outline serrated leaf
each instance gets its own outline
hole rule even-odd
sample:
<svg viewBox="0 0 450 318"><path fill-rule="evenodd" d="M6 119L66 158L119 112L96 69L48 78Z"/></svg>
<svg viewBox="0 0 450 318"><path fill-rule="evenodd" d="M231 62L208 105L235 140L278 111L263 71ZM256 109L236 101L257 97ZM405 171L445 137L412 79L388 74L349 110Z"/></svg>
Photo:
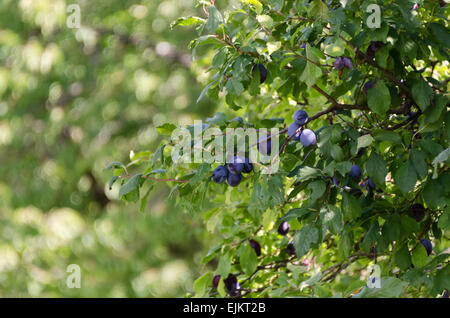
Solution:
<svg viewBox="0 0 450 318"><path fill-rule="evenodd" d="M251 275L256 269L258 264L258 259L255 251L247 242L246 245L242 252L240 256L240 265L242 269L247 275Z"/></svg>
<svg viewBox="0 0 450 318"><path fill-rule="evenodd" d="M365 168L368 174L371 179L377 186L381 186L384 185L386 176L388 171L387 172L386 164L382 156L375 152L372 152L365 165Z"/></svg>
<svg viewBox="0 0 450 318"><path fill-rule="evenodd" d="M417 181L417 175L413 165L411 161L409 160L400 165L399 169L396 171L394 177L396 184L402 193L405 195L412 190L413 190L415 185Z"/></svg>
<svg viewBox="0 0 450 318"><path fill-rule="evenodd" d="M125 196L133 191L139 190L139 187L141 179L142 174L137 174L132 177L124 184L121 187L119 191L119 198L121 198Z"/></svg>
<svg viewBox="0 0 450 318"><path fill-rule="evenodd" d="M425 248L422 244L419 243L415 248L412 253L412 262L414 266L420 268L424 267L427 263L428 261L428 257L427 252Z"/></svg>
<svg viewBox="0 0 450 318"><path fill-rule="evenodd" d="M294 245L296 252L297 257L300 258L306 254L309 250L312 244L317 243L319 238L319 233L317 228L313 223L308 223L301 229L295 233L294 238Z"/></svg>
<svg viewBox="0 0 450 318"><path fill-rule="evenodd" d="M221 14L218 9L214 6L209 6L208 9L209 14L208 19L208 20L205 26L206 30L210 32L211 33L215 33L216 30L219 25L223 23L223 18Z"/></svg>
<svg viewBox="0 0 450 318"><path fill-rule="evenodd" d="M388 110L390 106L391 102L391 98L390 93L388 87L380 80L375 83L373 87L368 90L367 99L368 105L370 109L380 116L384 116Z"/></svg>
<svg viewBox="0 0 450 318"><path fill-rule="evenodd" d="M195 281L193 287L196 297L201 297L205 296L210 288L212 281L213 275L211 272L207 272L196 280Z"/></svg>
<svg viewBox="0 0 450 318"><path fill-rule="evenodd" d="M432 89L427 83L424 79L420 78L419 80L416 80L412 86L411 90L414 100L422 111L426 110L430 104L431 99L433 95L433 91Z"/></svg>

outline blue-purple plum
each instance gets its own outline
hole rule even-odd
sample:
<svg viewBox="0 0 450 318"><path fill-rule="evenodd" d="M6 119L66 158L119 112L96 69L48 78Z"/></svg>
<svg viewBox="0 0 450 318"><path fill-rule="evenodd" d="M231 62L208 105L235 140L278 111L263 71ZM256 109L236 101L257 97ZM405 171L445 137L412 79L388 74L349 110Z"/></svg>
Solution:
<svg viewBox="0 0 450 318"><path fill-rule="evenodd" d="M428 257L431 254L432 250L433 246L432 248L432 243L427 239L421 239L420 242L425 248L427 252Z"/></svg>
<svg viewBox="0 0 450 318"><path fill-rule="evenodd" d="M227 181L229 185L233 187L237 187L240 183L242 180L242 176L243 175L239 174L230 173L227 178Z"/></svg>
<svg viewBox="0 0 450 318"><path fill-rule="evenodd" d="M335 176L332 177L333 184L337 187L339 187L340 183L339 179Z"/></svg>
<svg viewBox="0 0 450 318"><path fill-rule="evenodd" d="M301 131L298 131L298 129L302 126L300 126L295 122L293 122L288 128L288 135L291 140L300 140Z"/></svg>
<svg viewBox="0 0 450 318"><path fill-rule="evenodd" d="M260 80L260 84L264 83L266 81L267 77L267 70L264 65L259 63L260 64L255 64L252 69L252 73L254 71L257 66L259 68Z"/></svg>
<svg viewBox="0 0 450 318"><path fill-rule="evenodd" d="M351 59L346 57L345 59L344 57L343 64L344 62L344 67L350 70L353 68L353 63L352 65Z"/></svg>
<svg viewBox="0 0 450 318"><path fill-rule="evenodd" d="M292 255L296 255L296 251L295 248L294 243L295 242L291 241L287 244L286 250L287 249L288 254L292 256Z"/></svg>
<svg viewBox="0 0 450 318"><path fill-rule="evenodd" d="M367 81L363 86L363 91L366 96L368 94L368 90L373 87L373 81L371 80Z"/></svg>
<svg viewBox="0 0 450 318"><path fill-rule="evenodd" d="M240 294L240 290L241 288L236 276L235 275L230 273L226 279L224 279L225 286L231 296L236 296Z"/></svg>
<svg viewBox="0 0 450 318"><path fill-rule="evenodd" d="M253 171L253 165L250 161L249 158L246 157L244 163L243 171L241 172L246 173L251 173L249 172Z"/></svg>
<svg viewBox="0 0 450 318"><path fill-rule="evenodd" d="M376 188L376 186L374 182L369 178L367 181L367 188L370 190L375 190Z"/></svg>
<svg viewBox="0 0 450 318"><path fill-rule="evenodd" d="M351 176L356 179L360 180L362 175L362 172L359 166L354 164L351 167Z"/></svg>
<svg viewBox="0 0 450 318"><path fill-rule="evenodd" d="M425 209L423 205L418 203L411 205L411 210L413 215L417 222L421 222L424 219L425 215Z"/></svg>
<svg viewBox="0 0 450 318"><path fill-rule="evenodd" d="M299 110L295 112L293 116L294 121L296 124L301 126L306 124L308 121L309 116L308 115L306 111L302 110Z"/></svg>
<svg viewBox="0 0 450 318"><path fill-rule="evenodd" d="M223 183L227 178L229 173L227 168L225 166L221 165L214 169L212 176L213 181L217 183Z"/></svg>
<svg viewBox="0 0 450 318"><path fill-rule="evenodd" d="M341 57L337 57L333 64L335 69L337 70L341 70L345 67L344 64L344 59Z"/></svg>
<svg viewBox="0 0 450 318"><path fill-rule="evenodd" d="M244 170L244 166L245 160L239 157L235 156L234 156L232 160L232 162L228 163L228 168L231 173L234 174L238 175L239 174Z"/></svg>
<svg viewBox="0 0 450 318"><path fill-rule="evenodd" d="M250 239L249 241L250 245L254 250L257 256L260 256L261 254L261 247L259 243L253 239Z"/></svg>
<svg viewBox="0 0 450 318"><path fill-rule="evenodd" d="M219 284L221 276L222 275L215 275L212 280L212 284L213 288L217 288Z"/></svg>
<svg viewBox="0 0 450 318"><path fill-rule="evenodd" d="M290 226L288 222L284 221L279 225L278 229L278 233L281 235L286 236L290 229Z"/></svg>
<svg viewBox="0 0 450 318"><path fill-rule="evenodd" d="M301 134L300 137L300 141L304 147L308 147L316 144L317 140L316 134L312 130L308 129L304 129Z"/></svg>
<svg viewBox="0 0 450 318"><path fill-rule="evenodd" d="M267 156L271 154L271 139L268 138L271 136L266 136L264 135L260 137L258 141L257 147L260 153Z"/></svg>

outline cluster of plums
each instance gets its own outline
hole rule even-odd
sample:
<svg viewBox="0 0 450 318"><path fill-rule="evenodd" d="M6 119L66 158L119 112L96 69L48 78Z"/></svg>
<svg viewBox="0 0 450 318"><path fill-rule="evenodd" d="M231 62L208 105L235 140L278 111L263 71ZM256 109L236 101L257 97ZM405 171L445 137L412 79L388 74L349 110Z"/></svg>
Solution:
<svg viewBox="0 0 450 318"><path fill-rule="evenodd" d="M241 287L236 275L230 273L226 279L224 279L224 283L226 288L228 292L231 296L239 296ZM213 278L212 283L213 288L217 288L219 284L221 276L216 274Z"/></svg>
<svg viewBox="0 0 450 318"><path fill-rule="evenodd" d="M361 180L362 176L362 172L361 168L357 165L356 164L352 164L351 168L350 175L354 180L359 181ZM369 178L368 179L362 182L361 185L371 192L375 190L376 190L376 186L374 182ZM356 188L352 188L349 192L353 195L358 196L362 195L362 191L360 189ZM335 186L339 188L340 182L336 176L333 176L332 180Z"/></svg>
<svg viewBox="0 0 450 318"><path fill-rule="evenodd" d="M308 147L317 144L317 139L316 135L313 130L307 129L301 129L302 126L306 125L309 119L307 112L303 110L299 110L294 113L293 118L294 122L288 127L288 135L291 140L300 141L304 147Z"/></svg>
<svg viewBox="0 0 450 318"><path fill-rule="evenodd" d="M290 229L290 226L288 222L284 221L279 225L277 232L281 235L286 236ZM288 255L293 256L297 255L296 254L296 252L293 240L292 240L290 241L289 241L286 247L286 252L287 250Z"/></svg>
<svg viewBox="0 0 450 318"><path fill-rule="evenodd" d="M334 63L334 67L335 69L340 71L344 69L345 68L350 69L348 70L352 69L353 65L350 58L339 56L341 57L337 57Z"/></svg>
<svg viewBox="0 0 450 318"><path fill-rule="evenodd" d="M241 158L237 156L234 156L231 163L228 163L227 166L221 165L214 169L212 174L212 178L214 182L218 183L222 183L226 180L230 186L235 187L239 185L242 180L242 173L249 173L253 170L253 166L250 162L248 158Z"/></svg>

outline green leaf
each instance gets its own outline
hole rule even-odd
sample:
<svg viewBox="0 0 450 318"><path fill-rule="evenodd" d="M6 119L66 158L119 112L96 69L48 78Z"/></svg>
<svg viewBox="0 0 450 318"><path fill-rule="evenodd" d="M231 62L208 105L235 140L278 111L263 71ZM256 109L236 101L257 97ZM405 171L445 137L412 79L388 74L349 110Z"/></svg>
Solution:
<svg viewBox="0 0 450 318"><path fill-rule="evenodd" d="M223 277L227 277L230 272L231 268L231 263L228 254L225 254L220 257L217 269L216 270L216 274L220 275Z"/></svg>
<svg viewBox="0 0 450 318"><path fill-rule="evenodd" d="M450 206L447 206L444 210L444 211L439 218L438 223L439 228L443 229L441 230L446 230L450 229Z"/></svg>
<svg viewBox="0 0 450 318"><path fill-rule="evenodd" d="M305 83L310 87L315 84L318 78L322 75L322 71L321 68L314 64L308 61L304 70L300 77L300 80Z"/></svg>
<svg viewBox="0 0 450 318"><path fill-rule="evenodd" d="M115 161L110 163L103 169L106 170L107 170L113 167L119 167L125 170L126 170L126 166L122 163L117 161Z"/></svg>
<svg viewBox="0 0 450 318"><path fill-rule="evenodd" d="M150 185L144 196L141 198L140 211L142 213L144 213L146 208L147 204L148 197L151 191L152 191L154 187L153 183L152 185Z"/></svg>
<svg viewBox="0 0 450 318"><path fill-rule="evenodd" d="M401 139L400 135L392 131L383 130L381 129L377 129L379 130L375 130L373 133L375 140L380 141L388 141L399 144L401 143Z"/></svg>
<svg viewBox="0 0 450 318"><path fill-rule="evenodd" d="M338 246L338 251L340 256L344 258L348 257L351 253L353 249L352 245L353 245L352 233L350 232L345 232L339 237Z"/></svg>
<svg viewBox="0 0 450 318"><path fill-rule="evenodd" d="M163 123L165 124L156 127L158 134L165 136L171 136L172 132L178 127L176 125L169 123Z"/></svg>
<svg viewBox="0 0 450 318"><path fill-rule="evenodd" d="M384 239L386 239L387 242L391 242L396 241L400 238L400 231L401 225L400 216L397 214L393 214L384 224L382 230L382 235Z"/></svg>
<svg viewBox="0 0 450 318"><path fill-rule="evenodd" d="M111 190L113 185L117 179L120 177L118 176L115 176L111 177L111 178L108 183L108 187L110 191Z"/></svg>
<svg viewBox="0 0 450 318"><path fill-rule="evenodd" d="M300 208L296 208L292 209L285 214L281 219L283 221L289 221L298 218L302 218L305 216L307 216L313 213L313 211L309 210L311 209L306 207L302 207Z"/></svg>
<svg viewBox="0 0 450 318"><path fill-rule="evenodd" d="M401 224L402 228L407 234L407 235L418 232L420 229L419 223L414 219L406 215L402 215L401 218Z"/></svg>
<svg viewBox="0 0 450 318"><path fill-rule="evenodd" d="M409 160L400 165L395 174L394 177L396 183L401 192L405 195L409 192L414 189L414 187L417 181L417 175L413 165L411 161Z"/></svg>
<svg viewBox="0 0 450 318"><path fill-rule="evenodd" d="M380 288L373 288L369 289L365 296L365 297L382 298L395 298L400 296L408 284L400 279L393 277L382 277L380 283Z"/></svg>
<svg viewBox="0 0 450 318"><path fill-rule="evenodd" d="M368 174L371 179L377 186L381 186L385 184L385 179L388 172L388 171L386 167L386 163L382 157L382 156L375 152L372 152L365 165L365 168Z"/></svg>
<svg viewBox="0 0 450 318"><path fill-rule="evenodd" d="M397 266L402 270L405 270L409 268L411 264L411 258L407 244L405 244L402 248L397 251L394 256L394 261Z"/></svg>
<svg viewBox="0 0 450 318"><path fill-rule="evenodd" d="M240 256L240 265L242 269L247 275L251 275L256 269L258 264L258 259L255 250L247 243Z"/></svg>
<svg viewBox="0 0 450 318"><path fill-rule="evenodd" d="M203 275L196 280L195 281L193 287L196 297L202 297L206 295L209 290L212 283L213 274L212 273L208 271Z"/></svg>
<svg viewBox="0 0 450 318"><path fill-rule="evenodd" d="M426 155L421 151L415 148L413 148L410 153L410 157L409 158L413 164L413 165L418 176L422 179L423 179L427 176L428 172L428 168L425 159L426 159Z"/></svg>
<svg viewBox="0 0 450 318"><path fill-rule="evenodd" d="M362 136L357 139L357 151L361 148L369 147L374 140L374 139L371 135L367 134Z"/></svg>
<svg viewBox="0 0 450 318"><path fill-rule="evenodd" d="M430 104L431 99L433 95L433 93L432 89L423 78L418 79L420 80L416 80L412 86L411 91L414 99L417 104L422 111L426 110Z"/></svg>
<svg viewBox="0 0 450 318"><path fill-rule="evenodd" d="M297 257L300 258L306 254L309 250L312 244L317 243L319 238L319 232L316 226L312 223L308 223L298 231L294 234L294 245L296 252Z"/></svg>
<svg viewBox="0 0 450 318"><path fill-rule="evenodd" d="M343 192L342 207L342 213L344 217L344 221L349 221L357 219L362 213L362 208L359 202L355 197L350 194L346 192Z"/></svg>
<svg viewBox="0 0 450 318"><path fill-rule="evenodd" d="M244 91L244 87L241 82L234 77L231 77L227 82L225 86L228 92L230 92L234 95L236 96L240 96L243 92Z"/></svg>
<svg viewBox="0 0 450 318"><path fill-rule="evenodd" d="M311 182L308 186L308 187L311 191L310 199L312 203L320 198L323 198L323 194L324 194L326 189L326 185L324 181L319 180L317 181Z"/></svg>
<svg viewBox="0 0 450 318"><path fill-rule="evenodd" d="M209 15L208 20L205 26L206 30L210 32L211 33L215 33L216 29L222 24L223 20L223 18L221 14L217 9L215 6L209 6L208 9Z"/></svg>
<svg viewBox="0 0 450 318"><path fill-rule="evenodd" d="M314 1L310 4L308 12L308 16L313 18L318 22L328 22L328 9L327 5L320 0L312 0Z"/></svg>
<svg viewBox="0 0 450 318"><path fill-rule="evenodd" d="M142 174L137 174L129 179L126 183L122 185L119 191L119 198L121 198L133 192L133 191L136 192L137 190L137 199L134 195L131 200L131 201L136 202L139 198L139 192L138 192Z"/></svg>
<svg viewBox="0 0 450 318"><path fill-rule="evenodd" d="M184 26L195 25L205 23L206 20L202 18L194 16L191 16L187 17L183 17L179 18L175 21L171 23L170 28L172 29L176 26Z"/></svg>
<svg viewBox="0 0 450 318"><path fill-rule="evenodd" d="M271 29L273 25L273 19L268 15L257 15L256 19L257 19L258 22L266 28L269 29Z"/></svg>
<svg viewBox="0 0 450 318"><path fill-rule="evenodd" d="M262 12L263 6L261 2L257 0L242 0L240 1L250 5L255 9L256 13L260 14Z"/></svg>
<svg viewBox="0 0 450 318"><path fill-rule="evenodd" d="M328 205L326 207L322 208L320 214L322 222L328 229L330 232L337 235L342 229L344 225L341 212L336 206Z"/></svg>
<svg viewBox="0 0 450 318"><path fill-rule="evenodd" d="M307 167L304 167L300 168L297 174L298 178L296 178L300 181L305 181L316 177L321 175L320 170L318 169L306 166Z"/></svg>
<svg viewBox="0 0 450 318"><path fill-rule="evenodd" d="M361 248L366 252L369 252L371 248L373 243L378 240L379 234L379 227L378 222L374 222L369 229L361 244Z"/></svg>
<svg viewBox="0 0 450 318"><path fill-rule="evenodd" d="M269 55L270 55L275 52L281 48L281 42L277 41L269 41L271 42L267 42L267 47Z"/></svg>
<svg viewBox="0 0 450 318"><path fill-rule="evenodd" d="M381 116L384 116L390 107L391 102L391 98L390 93L388 87L380 80L375 83L373 87L368 90L367 100L369 108L377 114Z"/></svg>
<svg viewBox="0 0 450 318"><path fill-rule="evenodd" d="M420 243L414 248L412 255L412 262L414 266L420 268L424 267L427 263L428 261L428 257L427 252L424 246Z"/></svg>

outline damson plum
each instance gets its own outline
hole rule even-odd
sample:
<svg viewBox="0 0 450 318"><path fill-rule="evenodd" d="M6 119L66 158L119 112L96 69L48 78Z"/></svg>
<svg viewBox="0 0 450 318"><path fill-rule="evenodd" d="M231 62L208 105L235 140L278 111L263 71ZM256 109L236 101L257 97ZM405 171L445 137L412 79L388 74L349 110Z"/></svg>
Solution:
<svg viewBox="0 0 450 318"><path fill-rule="evenodd" d="M269 139L269 136L264 135L260 137L258 141L257 147L259 151L262 155L266 155L266 156L271 154L271 139Z"/></svg>
<svg viewBox="0 0 450 318"><path fill-rule="evenodd" d="M227 178L229 173L227 168L225 166L221 165L214 169L212 177L213 181L217 183L223 183Z"/></svg>
<svg viewBox="0 0 450 318"><path fill-rule="evenodd" d="M316 144L317 140L316 135L313 130L308 129L304 129L306 130L303 130L300 136L300 141L304 147L308 147Z"/></svg>
<svg viewBox="0 0 450 318"><path fill-rule="evenodd" d="M297 122L293 122L288 128L288 135L291 139L292 140L298 140L300 139L301 131L297 131L300 127L301 126L296 123Z"/></svg>
<svg viewBox="0 0 450 318"><path fill-rule="evenodd" d="M240 290L241 288L236 276L235 275L230 273L226 279L224 280L225 286L231 296L236 296L240 294Z"/></svg>
<svg viewBox="0 0 450 318"><path fill-rule="evenodd" d="M229 185L233 187L237 187L240 183L242 180L242 176L243 175L239 174L230 173L228 176L227 181Z"/></svg>
<svg viewBox="0 0 450 318"><path fill-rule="evenodd" d="M267 77L267 70L264 65L259 63L260 64L255 64L252 69L252 74L257 66L259 68L260 80L260 84L264 83L266 81Z"/></svg>
<svg viewBox="0 0 450 318"><path fill-rule="evenodd" d="M299 110L295 112L293 116L294 121L296 124L301 126L306 124L308 121L308 117L309 119L307 112L303 110Z"/></svg>
<svg viewBox="0 0 450 318"><path fill-rule="evenodd" d="M420 242L425 248L427 252L428 257L431 254L432 250L433 246L432 248L432 243L427 239L421 239Z"/></svg>
<svg viewBox="0 0 450 318"><path fill-rule="evenodd" d="M279 225L278 229L278 233L281 235L286 236L290 229L290 226L288 222L284 221Z"/></svg>
<svg viewBox="0 0 450 318"><path fill-rule="evenodd" d="M249 172L253 171L253 165L250 161L249 158L246 157L245 160L243 170L242 172L245 173L251 173Z"/></svg>
<svg viewBox="0 0 450 318"><path fill-rule="evenodd" d="M261 248L260 244L256 241L252 239L249 240L250 245L254 250L257 256L260 256L261 254Z"/></svg>
<svg viewBox="0 0 450 318"><path fill-rule="evenodd" d="M353 65L352 64L351 59L350 59L346 57L337 57L334 63L334 68L337 70L343 70L344 68L351 69L352 69Z"/></svg>
<svg viewBox="0 0 450 318"><path fill-rule="evenodd" d="M221 276L220 275L216 275L213 277L212 284L213 288L217 288L219 284Z"/></svg>
<svg viewBox="0 0 450 318"><path fill-rule="evenodd" d="M368 90L373 87L373 81L371 80L367 81L363 86L363 91L366 96L368 94Z"/></svg>
<svg viewBox="0 0 450 318"><path fill-rule="evenodd" d="M228 168L231 173L236 175L240 174L244 170L244 166L245 160L239 157L235 156L233 158L231 163L228 163Z"/></svg>
<svg viewBox="0 0 450 318"><path fill-rule="evenodd" d="M288 254L292 256L292 255L296 255L296 251L295 248L294 243L295 242L291 241L287 244L286 250L287 249Z"/></svg>
<svg viewBox="0 0 450 318"><path fill-rule="evenodd" d="M335 176L332 177L333 184L337 187L339 187L340 183L339 179Z"/></svg>
<svg viewBox="0 0 450 318"><path fill-rule="evenodd" d="M411 211L413 215L417 222L421 222L424 219L425 215L425 209L423 205L421 204L416 203L411 206Z"/></svg>
<svg viewBox="0 0 450 318"><path fill-rule="evenodd" d="M360 180L362 175L362 172L359 166L354 164L351 167L351 176L356 179Z"/></svg>

